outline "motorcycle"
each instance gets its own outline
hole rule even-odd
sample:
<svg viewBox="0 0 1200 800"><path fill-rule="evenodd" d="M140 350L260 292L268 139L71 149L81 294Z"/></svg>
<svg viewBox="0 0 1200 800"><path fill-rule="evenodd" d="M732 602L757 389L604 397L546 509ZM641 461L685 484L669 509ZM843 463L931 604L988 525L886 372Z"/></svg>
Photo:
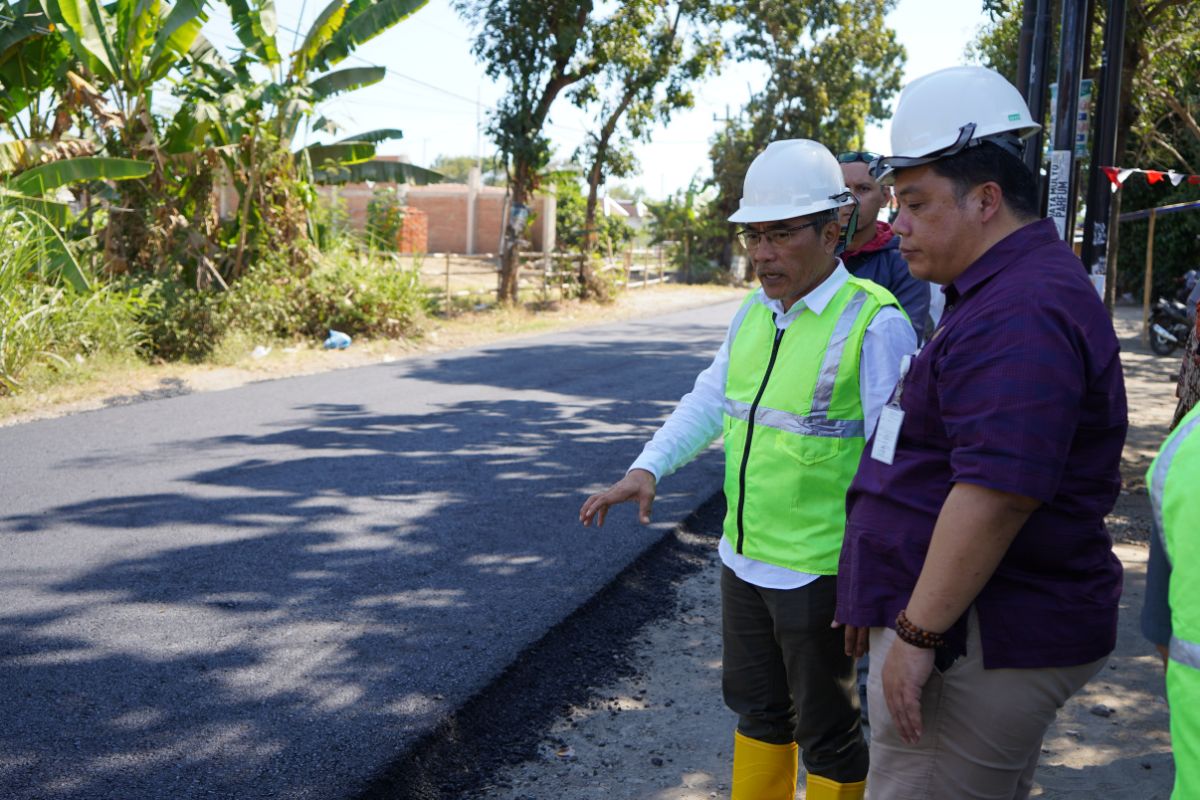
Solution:
<svg viewBox="0 0 1200 800"><path fill-rule="evenodd" d="M1150 319L1149 343L1153 352L1160 356L1169 356L1177 348L1181 348L1186 344L1192 323L1184 303L1161 297L1157 301Z"/></svg>

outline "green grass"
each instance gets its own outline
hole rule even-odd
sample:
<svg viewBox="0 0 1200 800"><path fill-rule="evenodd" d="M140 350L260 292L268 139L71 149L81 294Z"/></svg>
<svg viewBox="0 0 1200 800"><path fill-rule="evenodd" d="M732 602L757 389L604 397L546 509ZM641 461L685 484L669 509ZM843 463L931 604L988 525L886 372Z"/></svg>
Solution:
<svg viewBox="0 0 1200 800"><path fill-rule="evenodd" d="M66 373L74 371L78 364L100 355L124 358L132 355L145 335L136 318L144 303L139 292L102 284L81 292L61 280L45 277L46 230L22 210L0 210L0 240L5 242L4 252L0 256L0 394L20 391L30 373Z"/></svg>

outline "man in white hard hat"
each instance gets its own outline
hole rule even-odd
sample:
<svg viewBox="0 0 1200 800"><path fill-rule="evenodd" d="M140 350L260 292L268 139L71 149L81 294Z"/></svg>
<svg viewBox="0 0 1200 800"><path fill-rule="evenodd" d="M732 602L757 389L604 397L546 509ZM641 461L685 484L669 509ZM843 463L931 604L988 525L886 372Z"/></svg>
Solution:
<svg viewBox="0 0 1200 800"><path fill-rule="evenodd" d="M853 659L843 652L841 631L832 628L838 555L843 535L845 493L868 435L897 378L900 359L915 346L916 336L894 297L876 284L851 277L835 254L840 238L838 208L853 202L832 153L809 139L772 142L748 168L740 208L729 220L746 225L739 233L762 285L742 303L715 358L619 482L586 500L579 514L584 524L602 524L610 505L636 500L643 525L648 522L657 484L724 434L727 513L719 549L722 560L723 693L727 705L737 714L732 789L734 800L792 800L796 791L798 751L806 767L808 800L863 798L868 757L860 725Z"/></svg>
<svg viewBox="0 0 1200 800"><path fill-rule="evenodd" d="M912 275L899 251L900 237L895 234L890 224L878 219L879 212L890 200L890 188L871 175L869 167L881 157L869 151L852 150L839 153L837 157L846 185L857 199L857 214L845 206L841 211L842 227L855 226L840 257L852 275L877 283L890 291L898 300L911 321L919 339L926 337L926 326L929 320L930 284Z"/></svg>
<svg viewBox="0 0 1200 800"><path fill-rule="evenodd" d="M1045 731L1064 702L1098 671L1115 645L1121 571L1103 520L1118 496L1127 415L1118 344L1112 324L1083 267L1050 220L1039 219L1037 185L1021 158L1021 139L1037 129L1019 92L997 73L980 67L957 67L921 77L903 89L892 125L892 155L880 160L882 174L893 180L900 211L893 223L912 274L943 285L947 309L929 341L910 363L875 430L848 493L846 534L839 566L838 621L846 624L847 651L859 653L869 630L872 800L956 800L970 797L1027 798Z"/></svg>

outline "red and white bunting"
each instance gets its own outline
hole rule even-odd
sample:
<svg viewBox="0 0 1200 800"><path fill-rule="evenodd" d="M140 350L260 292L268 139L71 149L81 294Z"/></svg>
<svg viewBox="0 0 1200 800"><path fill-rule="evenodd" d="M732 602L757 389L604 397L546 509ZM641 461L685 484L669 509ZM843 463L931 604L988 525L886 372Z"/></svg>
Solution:
<svg viewBox="0 0 1200 800"><path fill-rule="evenodd" d="M1132 173L1140 173L1146 176L1147 183L1152 185L1168 179L1173 187L1178 187L1186 179L1189 185L1200 185L1200 175L1189 175L1172 170L1165 171L1131 168L1124 168L1109 166L1101 166L1102 170L1111 183L1110 190L1115 193Z"/></svg>

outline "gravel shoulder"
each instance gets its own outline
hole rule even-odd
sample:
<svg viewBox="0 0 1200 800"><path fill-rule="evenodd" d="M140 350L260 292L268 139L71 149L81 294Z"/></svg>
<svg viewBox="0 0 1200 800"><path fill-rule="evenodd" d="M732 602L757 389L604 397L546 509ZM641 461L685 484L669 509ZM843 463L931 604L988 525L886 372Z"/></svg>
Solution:
<svg viewBox="0 0 1200 800"><path fill-rule="evenodd" d="M589 612L608 622L590 621L582 630L556 631L518 672L561 675L559 690L539 694L536 680L527 686L494 686L449 727L459 732L455 741L443 740L441 761L432 742L417 758L427 758L424 782L380 782L371 797L476 798L494 800L696 800L728 797L734 717L721 702L717 539L724 502L715 497L643 563L617 581L649 582L658 588L661 613L648 620L633 613L638 599L607 598ZM1123 347L1131 425L1123 462L1124 489L1109 522L1126 575L1117 649L1100 675L1066 705L1045 738L1034 796L1051 799L1137 796L1143 800L1168 800L1173 776L1161 662L1139 631L1151 515L1142 477L1172 418L1178 358L1155 358L1137 338L1141 309L1119 308L1116 323ZM506 701L540 709L534 717L503 713L491 734L499 746L490 747L463 732L477 727L480 709ZM587 625L617 632L607 642ZM571 680L587 680L587 688L569 685Z"/></svg>

